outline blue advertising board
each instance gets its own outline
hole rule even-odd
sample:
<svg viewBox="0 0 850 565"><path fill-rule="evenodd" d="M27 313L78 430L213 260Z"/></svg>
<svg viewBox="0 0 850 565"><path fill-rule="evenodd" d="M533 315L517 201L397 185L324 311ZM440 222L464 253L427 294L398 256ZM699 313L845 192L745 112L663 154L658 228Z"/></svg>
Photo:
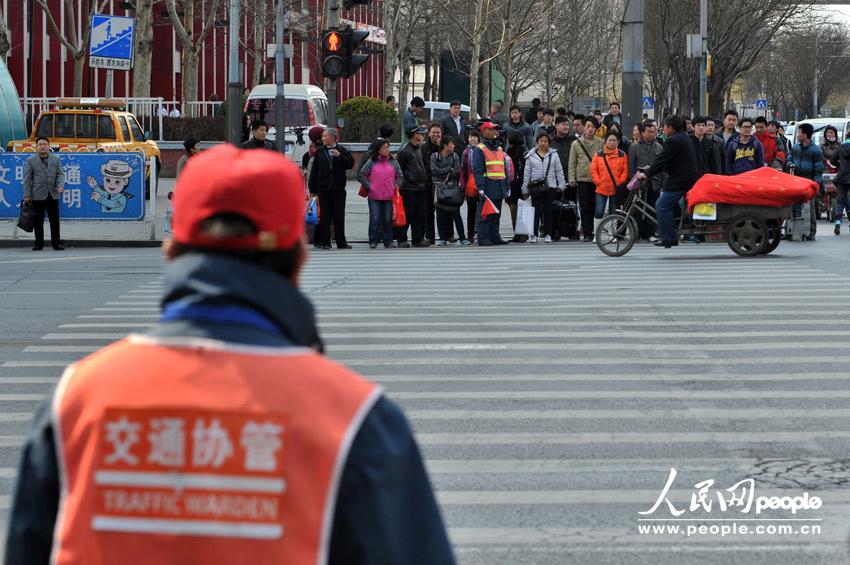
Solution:
<svg viewBox="0 0 850 565"><path fill-rule="evenodd" d="M89 66L93 67L120 70L128 70L132 69L135 25L135 19L130 17L96 14L92 15L89 57Z"/></svg>
<svg viewBox="0 0 850 565"><path fill-rule="evenodd" d="M99 220L143 220L145 213L145 162L142 154L129 153L58 153L65 177L64 192L60 198L60 217L64 219ZM23 195L25 169L26 161L35 153L0 153L0 219L17 219Z"/></svg>

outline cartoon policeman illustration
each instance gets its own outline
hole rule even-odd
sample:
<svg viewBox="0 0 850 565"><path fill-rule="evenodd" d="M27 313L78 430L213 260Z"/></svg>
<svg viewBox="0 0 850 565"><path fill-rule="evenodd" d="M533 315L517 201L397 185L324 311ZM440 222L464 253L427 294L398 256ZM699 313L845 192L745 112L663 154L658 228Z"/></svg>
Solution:
<svg viewBox="0 0 850 565"><path fill-rule="evenodd" d="M103 185L99 186L92 176L87 176L87 183L92 188L91 200L100 203L103 213L114 214L120 214L124 212L128 199L133 198L132 194L124 192L130 182L130 178L133 172L132 168L127 162L119 160L111 160L101 167L103 178Z"/></svg>

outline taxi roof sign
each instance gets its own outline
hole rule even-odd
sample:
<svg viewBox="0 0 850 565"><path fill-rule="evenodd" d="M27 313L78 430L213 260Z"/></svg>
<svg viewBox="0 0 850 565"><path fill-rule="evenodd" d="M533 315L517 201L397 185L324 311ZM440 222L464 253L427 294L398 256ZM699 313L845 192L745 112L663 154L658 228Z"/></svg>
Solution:
<svg viewBox="0 0 850 565"><path fill-rule="evenodd" d="M61 109L78 108L94 108L117 109L122 109L126 107L126 103L123 99L113 98L59 98L56 102L56 107Z"/></svg>

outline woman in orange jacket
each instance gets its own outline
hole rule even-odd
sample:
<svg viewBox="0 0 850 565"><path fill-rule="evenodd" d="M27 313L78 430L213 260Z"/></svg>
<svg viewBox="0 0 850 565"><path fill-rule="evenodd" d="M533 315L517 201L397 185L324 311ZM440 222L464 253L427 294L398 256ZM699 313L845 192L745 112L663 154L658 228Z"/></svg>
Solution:
<svg viewBox="0 0 850 565"><path fill-rule="evenodd" d="M628 179L628 157L624 152L618 149L619 138L617 133L606 133L603 150L599 152L593 157L590 167L591 176L596 188L596 199L594 219L594 234L605 213L606 203L610 213L614 213L615 205L616 186L625 184Z"/></svg>

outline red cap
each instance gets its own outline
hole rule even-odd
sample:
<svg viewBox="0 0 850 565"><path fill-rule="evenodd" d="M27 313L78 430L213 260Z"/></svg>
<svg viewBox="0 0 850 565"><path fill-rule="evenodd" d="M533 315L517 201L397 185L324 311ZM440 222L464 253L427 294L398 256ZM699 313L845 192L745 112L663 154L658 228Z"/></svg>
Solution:
<svg viewBox="0 0 850 565"><path fill-rule="evenodd" d="M188 160L175 186L173 205L173 231L176 242L200 248L267 251L290 249L301 239L305 231L305 195L302 175L295 165L279 153L267 150L242 150L226 144L202 152ZM227 239L210 238L201 232L201 222L218 213L229 213L241 215L251 220L258 228L258 234Z"/></svg>
<svg viewBox="0 0 850 565"><path fill-rule="evenodd" d="M486 129L500 129L500 125L496 123L489 121L488 121L481 124L480 129L482 131Z"/></svg>

